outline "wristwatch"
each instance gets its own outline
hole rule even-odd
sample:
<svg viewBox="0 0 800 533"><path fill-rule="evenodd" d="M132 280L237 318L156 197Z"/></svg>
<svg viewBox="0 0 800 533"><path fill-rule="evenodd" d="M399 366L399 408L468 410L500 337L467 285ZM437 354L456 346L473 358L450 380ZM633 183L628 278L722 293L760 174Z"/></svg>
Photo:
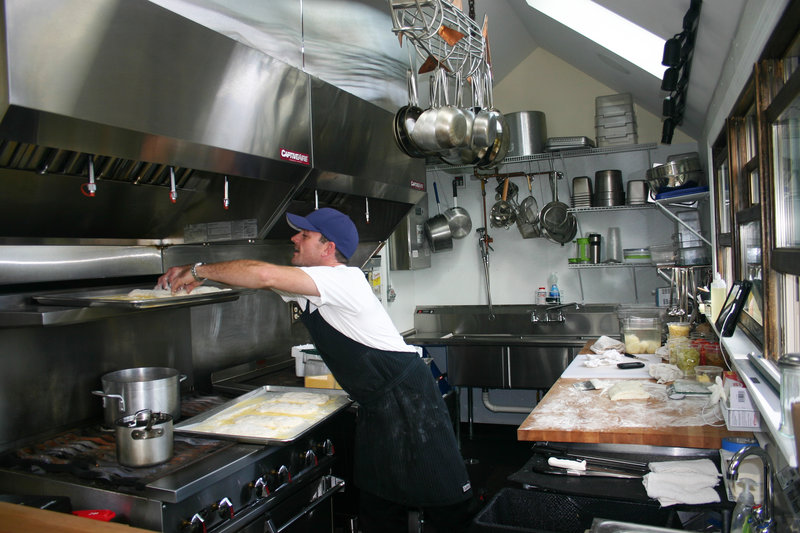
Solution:
<svg viewBox="0 0 800 533"><path fill-rule="evenodd" d="M202 278L198 276L197 271L196 269L201 266L205 264L206 263L200 262L196 262L198 263L193 264L190 270L191 273L194 279L198 282L203 282L207 280L207 278Z"/></svg>

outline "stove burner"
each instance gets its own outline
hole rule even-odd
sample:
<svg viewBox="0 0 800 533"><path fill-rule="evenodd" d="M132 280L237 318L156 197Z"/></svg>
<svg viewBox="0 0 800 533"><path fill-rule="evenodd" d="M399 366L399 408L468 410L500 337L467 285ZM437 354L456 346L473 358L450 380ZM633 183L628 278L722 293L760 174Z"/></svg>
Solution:
<svg viewBox="0 0 800 533"><path fill-rule="evenodd" d="M33 474L59 477L67 481L77 478L78 482L95 487L126 492L141 491L151 482L202 459L217 451L232 446L234 442L174 434L173 457L166 463L140 468L125 467L117 463L115 433L101 426L90 426L65 431L44 441L31 444L0 456L0 467ZM228 400L220 396L205 396L182 400L182 416L190 417L223 403Z"/></svg>

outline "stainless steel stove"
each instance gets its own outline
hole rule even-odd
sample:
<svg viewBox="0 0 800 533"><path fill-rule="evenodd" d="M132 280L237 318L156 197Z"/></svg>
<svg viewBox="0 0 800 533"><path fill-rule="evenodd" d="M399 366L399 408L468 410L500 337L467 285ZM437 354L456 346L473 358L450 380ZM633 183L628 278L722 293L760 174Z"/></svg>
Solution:
<svg viewBox="0 0 800 533"><path fill-rule="evenodd" d="M0 492L12 494L62 496L69 497L73 509L109 509L116 513L115 520L142 528L165 532L332 531L332 496L344 488L344 480L332 475L337 458L336 443L345 437L347 411L331 416L312 430L286 445L267 446L174 434L174 455L168 463L144 468L127 468L116 463L114 434L98 425L64 432L6 453L0 457ZM219 395L182 401L182 416L192 416L230 400Z"/></svg>

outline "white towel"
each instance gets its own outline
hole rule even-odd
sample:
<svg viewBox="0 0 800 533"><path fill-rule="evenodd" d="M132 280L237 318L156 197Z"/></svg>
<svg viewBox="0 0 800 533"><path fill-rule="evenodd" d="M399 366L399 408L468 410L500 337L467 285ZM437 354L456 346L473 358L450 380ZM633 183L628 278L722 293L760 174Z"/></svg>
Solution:
<svg viewBox="0 0 800 533"><path fill-rule="evenodd" d="M596 354L594 353L586 354L586 360L583 364L587 367L594 368L601 366L612 366L622 362L630 362L630 359L626 358L623 354L614 349L610 349L602 353Z"/></svg>
<svg viewBox="0 0 800 533"><path fill-rule="evenodd" d="M649 497L658 500L664 507L681 503L690 504L700 504L716 502L720 501L719 495L714 488L719 482L719 472L715 464L709 458L696 460L657 462L648 464L651 472L643 477L643 484Z"/></svg>

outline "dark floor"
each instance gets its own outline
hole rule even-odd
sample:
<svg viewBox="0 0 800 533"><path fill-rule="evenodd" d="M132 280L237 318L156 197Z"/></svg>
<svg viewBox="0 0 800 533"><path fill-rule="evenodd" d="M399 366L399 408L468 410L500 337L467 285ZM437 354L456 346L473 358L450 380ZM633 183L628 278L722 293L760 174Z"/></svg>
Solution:
<svg viewBox="0 0 800 533"><path fill-rule="evenodd" d="M462 455L465 459L472 486L475 494L485 503L502 488L507 486L518 487L520 485L506 480L509 475L521 469L531 456L531 443L517 440L517 426L490 424L473 424L473 435L470 439L468 424L462 422L460 439Z"/></svg>

